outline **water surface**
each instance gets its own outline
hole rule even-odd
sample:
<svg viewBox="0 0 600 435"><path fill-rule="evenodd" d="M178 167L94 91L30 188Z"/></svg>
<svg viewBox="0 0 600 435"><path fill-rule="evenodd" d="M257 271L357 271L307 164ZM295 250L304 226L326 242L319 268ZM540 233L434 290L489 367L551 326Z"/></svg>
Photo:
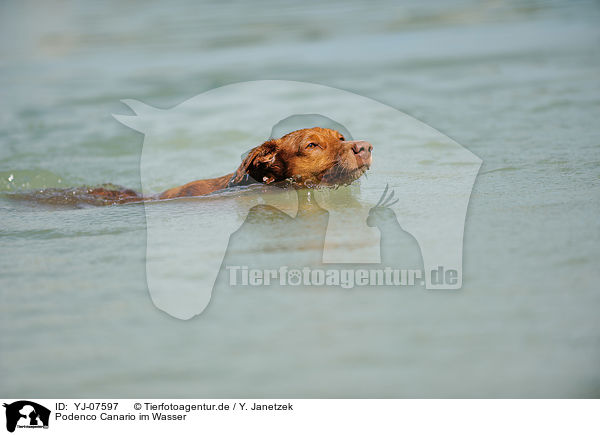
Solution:
<svg viewBox="0 0 600 435"><path fill-rule="evenodd" d="M128 113L119 100L130 97L164 109L217 86L246 80L281 79L320 83L371 97L422 120L468 148L484 161L471 198L464 235L464 286L458 291L376 288L362 289L217 291L205 313L187 322L179 321L154 308L145 283L146 224L144 205L74 208L43 206L0 197L0 326L0 389L6 397L592 397L600 395L600 294L598 287L600 164L600 40L598 3L581 1L519 2L328 2L236 4L182 2L175 6L142 2L75 3L58 1L1 3L0 10L0 191L7 193L47 187L90 185L111 182L140 190L141 135L116 122L110 113ZM173 142L173 153L193 149L197 139L183 134ZM185 210L186 202L160 205ZM246 151L225 149L227 155ZM232 133L231 143L241 140Z"/></svg>

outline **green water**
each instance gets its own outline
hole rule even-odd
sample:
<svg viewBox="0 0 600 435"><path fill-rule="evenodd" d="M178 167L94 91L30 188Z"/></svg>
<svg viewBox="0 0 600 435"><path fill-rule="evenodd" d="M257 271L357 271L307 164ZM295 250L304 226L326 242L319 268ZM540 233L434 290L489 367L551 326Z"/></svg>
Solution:
<svg viewBox="0 0 600 435"><path fill-rule="evenodd" d="M600 169L600 8L595 1L516 2L328 2L230 4L185 2L174 5L140 2L74 3L76 2L3 2L0 6L0 319L0 392L4 397L266 397L598 397L600 393L600 292L598 284ZM158 310L151 301L146 282L146 215L143 205L67 208L11 200L6 194L47 187L66 187L110 182L140 190L141 135L113 120L111 113L129 113L119 100L130 97L166 109L200 93L229 83L265 79L297 80L331 86L375 99L409 114L453 138L484 160L470 200L465 228L463 289L457 291L328 289L322 292L256 289L246 292L217 292L204 314L189 321L179 321ZM233 132L219 144L223 157L246 151L226 147L244 139ZM182 133L172 144L174 154L194 147L196 138ZM160 205L162 213L186 213L186 202ZM237 210L233 199L222 202L223 213ZM174 167L174 180L185 176Z"/></svg>

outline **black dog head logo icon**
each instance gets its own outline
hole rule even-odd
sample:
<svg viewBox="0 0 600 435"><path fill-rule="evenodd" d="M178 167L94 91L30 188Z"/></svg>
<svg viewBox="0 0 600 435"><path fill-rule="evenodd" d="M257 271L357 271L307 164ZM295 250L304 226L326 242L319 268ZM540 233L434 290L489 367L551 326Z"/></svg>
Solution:
<svg viewBox="0 0 600 435"><path fill-rule="evenodd" d="M13 432L19 423L20 426L28 426L37 427L42 426L46 428L48 427L50 414L51 411L43 406L31 401L22 400L3 405L6 409L6 427L9 432Z"/></svg>

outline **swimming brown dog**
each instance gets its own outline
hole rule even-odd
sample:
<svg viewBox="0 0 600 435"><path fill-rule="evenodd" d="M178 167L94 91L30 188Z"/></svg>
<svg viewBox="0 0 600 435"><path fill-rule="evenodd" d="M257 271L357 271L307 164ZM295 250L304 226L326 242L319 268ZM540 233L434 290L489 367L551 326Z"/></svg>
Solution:
<svg viewBox="0 0 600 435"><path fill-rule="evenodd" d="M79 204L84 203L98 205L119 204L151 200L200 196L231 187L248 185L256 183L269 184L286 182L296 187L315 187L319 185L338 185L349 184L360 177L371 166L373 145L364 141L347 141L342 134L335 130L325 128L315 127L294 131L278 139L270 139L250 151L236 171L217 178L193 181L182 186L172 188L152 197L145 197L132 190L110 185L69 189L49 189L16 196L25 199L58 204Z"/></svg>

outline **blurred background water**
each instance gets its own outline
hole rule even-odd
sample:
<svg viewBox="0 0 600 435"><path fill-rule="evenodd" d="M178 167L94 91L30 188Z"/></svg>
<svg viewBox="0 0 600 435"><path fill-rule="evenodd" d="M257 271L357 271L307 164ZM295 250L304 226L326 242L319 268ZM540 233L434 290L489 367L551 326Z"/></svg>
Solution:
<svg viewBox="0 0 600 435"><path fill-rule="evenodd" d="M146 229L144 207L134 205L97 208L54 208L0 198L0 393L6 397L559 397L600 397L600 289L598 284L600 169L600 4L595 1L457 1L411 2L180 2L172 3L129 1L96 2L46 1L1 2L0 9L0 191L4 193L47 187L87 185L111 182L140 190L139 162L143 136L115 122L110 113L128 113L118 100L131 97L165 109L209 89L234 82L263 79L297 80L324 84L373 98L407 113L440 130L484 159L471 199L464 237L464 285L460 291L393 290L257 291L217 294L204 314L184 323L156 310L148 295L145 274Z"/></svg>

